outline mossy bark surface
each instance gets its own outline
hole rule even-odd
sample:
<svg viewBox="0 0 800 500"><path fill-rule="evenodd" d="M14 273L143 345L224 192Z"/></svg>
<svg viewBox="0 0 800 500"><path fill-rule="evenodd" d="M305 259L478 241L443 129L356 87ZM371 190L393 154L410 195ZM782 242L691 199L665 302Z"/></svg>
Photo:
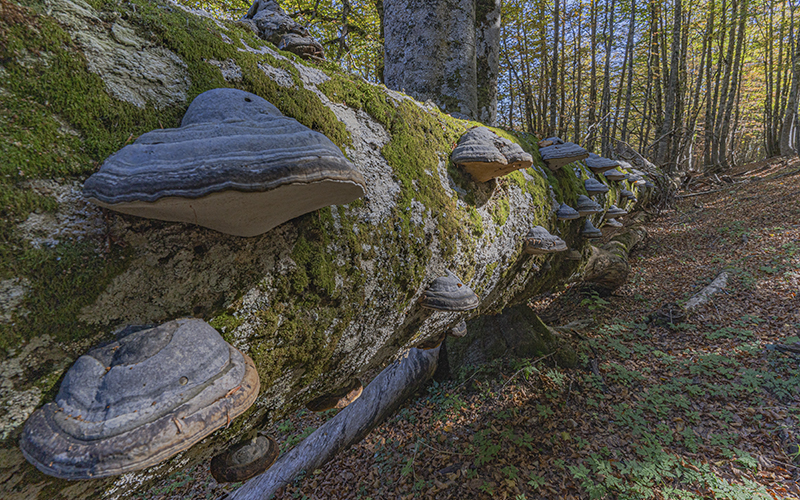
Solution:
<svg viewBox="0 0 800 500"><path fill-rule="evenodd" d="M646 237L646 232L642 228L634 226L622 233L613 237L610 241L601 247L592 247L591 256L586 264L584 274L584 281L595 286L603 293L611 293L625 283L630 272L629 254L632 249Z"/></svg>
<svg viewBox="0 0 800 500"><path fill-rule="evenodd" d="M535 155L536 166L480 185L448 160L454 143L474 122L453 119L404 95L342 73L331 63L310 65L256 37L248 29L231 22L222 22L161 0L23 0L21 4L0 0L0 223L0 495L1 499L128 498L178 469L201 464L253 428L278 419L363 372L386 364L410 345L434 337L464 318L462 314L423 310L417 303L427 284L450 269L480 295L481 305L466 317L498 312L567 278L581 266L560 256L523 256L521 239L534 224L546 227L576 248L583 249L577 225L557 222L552 211L554 202L572 203L583 190L584 169L567 167L556 173L542 168L533 136L497 130ZM367 179L367 196L349 205L329 207L294 219L261 236L240 239L188 224L153 221L101 210L81 198L81 184L111 154L150 129L177 126L191 99L208 89L231 86L260 95L303 124L330 137ZM67 482L45 476L25 462L16 444L22 424L37 407L54 398L64 373L76 358L126 325L159 323L188 315L206 319L230 342L255 360L263 393L249 411L190 450L147 470L102 480ZM615 186L603 203L615 201Z"/></svg>

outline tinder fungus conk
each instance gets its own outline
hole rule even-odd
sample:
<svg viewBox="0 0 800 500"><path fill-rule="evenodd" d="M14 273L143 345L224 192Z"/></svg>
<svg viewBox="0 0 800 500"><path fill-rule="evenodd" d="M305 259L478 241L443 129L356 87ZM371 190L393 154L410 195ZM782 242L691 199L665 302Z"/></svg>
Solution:
<svg viewBox="0 0 800 500"><path fill-rule="evenodd" d="M623 189L623 190L620 191L620 196L622 196L624 198L631 199L635 199L635 197L634 193L628 190Z"/></svg>
<svg viewBox="0 0 800 500"><path fill-rule="evenodd" d="M584 159L588 157L588 152L582 147L570 142L566 142L562 144L555 144L540 148L539 152L546 165L553 171L557 170L563 166L572 162Z"/></svg>
<svg viewBox="0 0 800 500"><path fill-rule="evenodd" d="M604 215L605 218L612 218L621 217L627 215L628 213L626 210L619 208L615 205L611 205Z"/></svg>
<svg viewBox="0 0 800 500"><path fill-rule="evenodd" d="M581 252L578 251L573 249L569 249L567 253L565 255L566 260L571 261L578 261L582 260L582 256Z"/></svg>
<svg viewBox="0 0 800 500"><path fill-rule="evenodd" d="M314 412L320 412L332 409L340 409L344 408L357 399L361 395L363 388L361 381L357 379L352 379L345 387L333 392L319 397L312 400L306 404L307 409Z"/></svg>
<svg viewBox="0 0 800 500"><path fill-rule="evenodd" d="M460 338L464 337L467 333L467 327L466 322L463 320L457 324L450 329L449 334L454 337Z"/></svg>
<svg viewBox="0 0 800 500"><path fill-rule="evenodd" d="M616 220L617 219L609 218L611 219L606 219L604 225L613 228L619 228L623 227L623 224Z"/></svg>
<svg viewBox="0 0 800 500"><path fill-rule="evenodd" d="M558 220L573 220L581 217L577 210L564 203L562 203L556 213Z"/></svg>
<svg viewBox="0 0 800 500"><path fill-rule="evenodd" d="M605 172L602 174L610 181L619 181L623 180L627 178L627 174L624 173L616 169L612 169Z"/></svg>
<svg viewBox="0 0 800 500"><path fill-rule="evenodd" d="M600 182L592 178L585 180L585 183L584 183L586 191L590 194L594 194L605 193L609 191L608 187Z"/></svg>
<svg viewBox="0 0 800 500"><path fill-rule="evenodd" d="M578 197L576 209L581 216L589 215L603 212L603 208L599 204L595 202L586 195L581 195Z"/></svg>
<svg viewBox="0 0 800 500"><path fill-rule="evenodd" d="M485 127L474 127L468 131L460 138L457 146L453 151L451 157L454 164L461 165L477 182L486 182L491 179L505 175L516 170L528 168L532 165L532 156L522 150L519 145L499 136Z"/></svg>
<svg viewBox="0 0 800 500"><path fill-rule="evenodd" d="M252 93L227 88L205 91L191 103L178 129L158 129L145 134L107 159L99 171L86 180L83 191L86 198L104 207L128 214L155 219L193 223L236 236L255 236L299 215L330 205L346 204L365 194L365 180L328 138L281 114L272 104Z"/></svg>
<svg viewBox="0 0 800 500"><path fill-rule="evenodd" d="M424 308L443 311L465 311L474 309L478 307L480 302L478 296L455 275L451 271L447 270L447 276L436 278L424 293L421 300L421 306Z"/></svg>
<svg viewBox="0 0 800 500"><path fill-rule="evenodd" d="M560 238L551 234L544 228L540 226L534 226L526 236L524 242L523 251L528 254L532 254L536 255L554 253L568 250L566 243Z"/></svg>
<svg viewBox="0 0 800 500"><path fill-rule="evenodd" d="M602 237L602 232L594 226L587 217L584 227L581 231L581 235L586 238L598 238Z"/></svg>
<svg viewBox="0 0 800 500"><path fill-rule="evenodd" d="M552 137L541 140L538 144L539 148L541 148L549 146L556 144L564 144L564 142L561 138L557 137Z"/></svg>
<svg viewBox="0 0 800 500"><path fill-rule="evenodd" d="M24 457L45 474L65 479L86 479L120 474L152 466L190 447L216 430L229 424L255 401L259 388L259 378L252 360L224 341L215 329L200 319L179 319L153 328L131 333L113 342L93 349L79 358L66 374L55 400L34 412L25 424L20 444Z"/></svg>
<svg viewBox="0 0 800 500"><path fill-rule="evenodd" d="M324 54L322 45L312 37L306 28L298 23L283 10L275 0L255 0L242 21L252 23L260 38L269 41L278 47L278 49L290 51L305 58L314 57L323 58Z"/></svg>
<svg viewBox="0 0 800 500"><path fill-rule="evenodd" d="M588 157L584 161L587 167L595 173L599 174L615 168L619 166L619 162L606 158L602 157L594 153L588 153Z"/></svg>
<svg viewBox="0 0 800 500"><path fill-rule="evenodd" d="M279 447L274 439L259 433L253 438L238 444L220 454L213 457L210 466L211 474L218 483L227 483L244 481L264 472L275 462L279 454Z"/></svg>

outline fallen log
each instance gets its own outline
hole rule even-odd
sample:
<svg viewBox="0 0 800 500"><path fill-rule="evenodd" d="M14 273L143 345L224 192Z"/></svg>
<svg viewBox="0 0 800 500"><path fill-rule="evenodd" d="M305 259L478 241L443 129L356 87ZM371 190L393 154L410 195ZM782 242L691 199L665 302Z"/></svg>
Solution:
<svg viewBox="0 0 800 500"><path fill-rule="evenodd" d="M688 300L684 306L684 310L688 313L690 313L695 309L709 301L711 296L722 290L727 285L728 273L726 272L722 272L707 286L705 287L699 292Z"/></svg>
<svg viewBox="0 0 800 500"><path fill-rule="evenodd" d="M633 227L628 230L614 237L607 243L601 247L592 247L592 254L585 267L584 274L584 282L590 283L597 287L601 292L609 293L620 287L626 282L630 269L628 258L630 251L639 243L644 240L647 234L642 227Z"/></svg>
<svg viewBox="0 0 800 500"><path fill-rule="evenodd" d="M263 500L272 497L278 489L288 484L303 471L310 472L320 467L333 458L336 454L362 439L383 420L392 413L432 375L436 369L440 347L428 350L411 349L401 358L390 365L368 384L359 398L281 457L264 473L251 479L229 496L228 500Z"/></svg>

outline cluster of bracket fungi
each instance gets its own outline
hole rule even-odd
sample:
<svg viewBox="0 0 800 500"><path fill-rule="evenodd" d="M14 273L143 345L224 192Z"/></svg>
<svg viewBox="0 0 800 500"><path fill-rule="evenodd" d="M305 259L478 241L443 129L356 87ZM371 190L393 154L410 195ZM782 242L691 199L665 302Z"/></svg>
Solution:
<svg viewBox="0 0 800 500"><path fill-rule="evenodd" d="M305 213L327 206L347 204L365 194L365 179L328 138L281 114L273 105L257 95L231 88L206 91L191 103L179 128L152 130L114 154L84 184L84 196L96 204L123 213L160 220L192 223L237 236L254 236ZM46 474L65 479L86 479L115 475L152 466L185 450L245 412L254 403L259 391L259 377L251 359L226 342L213 327L199 319L181 318L157 326L127 327L118 333L115 341L96 347L78 359L66 375L55 399L34 412L24 426L20 445L25 458ZM483 127L474 127L464 134L452 154L452 161L465 169L476 182L483 182L533 165L533 158L516 144ZM266 470L277 459L278 447L273 439L258 433L211 459L211 472L218 482L243 481ZM540 142L540 155L551 170L583 159L589 169L610 181L626 179L639 186L647 183L640 173L623 174L619 162L603 158L555 137ZM446 275L432 280L420 299L420 307L434 311L465 312L479 308L480 297L448 269ZM586 218L581 234L588 239L603 235L587 216L602 213L611 227L628 212L613 205L606 211L587 195L579 195L574 209L563 200L553 213L560 222ZM581 260L581 253L541 226L536 226L524 237L523 253L537 255L564 252L566 260ZM343 408L358 398L364 386L354 378L344 388L306 403L312 412ZM265 26L282 22L271 0L254 3L248 16ZM437 348L447 335L465 337L467 328L463 318L452 329L416 347L427 349ZM591 177L583 184L589 195L609 192L606 185ZM622 196L636 200L632 192L623 189Z"/></svg>

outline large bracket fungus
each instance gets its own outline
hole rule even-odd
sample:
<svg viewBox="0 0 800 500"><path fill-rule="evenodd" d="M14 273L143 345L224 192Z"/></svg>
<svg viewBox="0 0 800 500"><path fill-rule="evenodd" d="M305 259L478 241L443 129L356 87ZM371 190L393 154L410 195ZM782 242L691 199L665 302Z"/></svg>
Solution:
<svg viewBox="0 0 800 500"><path fill-rule="evenodd" d="M588 157L588 151L576 144L569 142L565 142L560 144L556 143L552 145L540 148L539 152L546 164L552 171L556 171L563 166L578 160L582 160Z"/></svg>
<svg viewBox="0 0 800 500"><path fill-rule="evenodd" d="M619 167L619 163L618 162L598 155L590 152L584 162L591 171L597 174Z"/></svg>
<svg viewBox="0 0 800 500"><path fill-rule="evenodd" d="M251 359L224 341L215 329L200 319L179 319L153 328L131 333L114 342L93 349L79 358L66 374L55 400L34 412L25 425L19 445L26 459L46 474L65 479L85 479L115 475L152 466L190 447L216 430L227 425L253 404L259 392L259 377Z"/></svg>
<svg viewBox="0 0 800 500"><path fill-rule="evenodd" d="M615 168L604 172L603 175L610 181L621 181L627 179L627 174L624 173Z"/></svg>
<svg viewBox="0 0 800 500"><path fill-rule="evenodd" d="M259 37L272 43L279 49L289 51L306 58L312 57L323 58L324 54L322 45L312 37L306 28L298 23L287 14L275 0L255 0L244 17L241 21L250 24Z"/></svg>
<svg viewBox="0 0 800 500"><path fill-rule="evenodd" d="M541 226L536 226L529 231L524 240L523 252L529 254L539 255L560 252L568 250L568 247L562 239L549 233L546 229Z"/></svg>
<svg viewBox="0 0 800 500"><path fill-rule="evenodd" d="M443 311L466 311L474 309L478 307L480 303L480 299L471 288L466 285L451 271L447 270L446 276L437 278L429 285L421 299L421 305L423 308Z"/></svg>
<svg viewBox="0 0 800 500"><path fill-rule="evenodd" d="M255 236L299 215L330 205L346 204L364 195L365 182L362 176L328 138L283 115L271 104L257 95L235 89L212 89L199 95L189 107L179 128L154 130L145 134L107 159L99 171L85 181L84 196L101 206L125 213L155 219L193 223L236 236Z"/></svg>
<svg viewBox="0 0 800 500"><path fill-rule="evenodd" d="M583 227L580 234L584 237L589 239L600 238L602 237L602 231L594 226L589 218L587 218Z"/></svg>
<svg viewBox="0 0 800 500"><path fill-rule="evenodd" d="M592 199L585 195L579 195L577 202L576 208L580 215L582 216L595 214L603 212L603 208L596 202L592 200Z"/></svg>
<svg viewBox="0 0 800 500"><path fill-rule="evenodd" d="M585 179L584 186L588 194L597 194L606 193L610 190L607 186L596 180L592 178Z"/></svg>
<svg viewBox="0 0 800 500"><path fill-rule="evenodd" d="M465 133L459 140L457 147L452 151L451 158L454 163L460 165L478 182L486 182L494 178L505 175L516 170L530 168L533 160L531 155L523 151L519 145L499 136L485 127L474 127Z"/></svg>
<svg viewBox="0 0 800 500"><path fill-rule="evenodd" d="M563 221L570 220L574 220L580 217L579 212L565 203L562 203L559 208L556 212L557 219Z"/></svg>
<svg viewBox="0 0 800 500"><path fill-rule="evenodd" d="M627 215L628 213L626 210L619 208L615 205L612 204L609 208L604 215L605 219L612 218L621 217Z"/></svg>

